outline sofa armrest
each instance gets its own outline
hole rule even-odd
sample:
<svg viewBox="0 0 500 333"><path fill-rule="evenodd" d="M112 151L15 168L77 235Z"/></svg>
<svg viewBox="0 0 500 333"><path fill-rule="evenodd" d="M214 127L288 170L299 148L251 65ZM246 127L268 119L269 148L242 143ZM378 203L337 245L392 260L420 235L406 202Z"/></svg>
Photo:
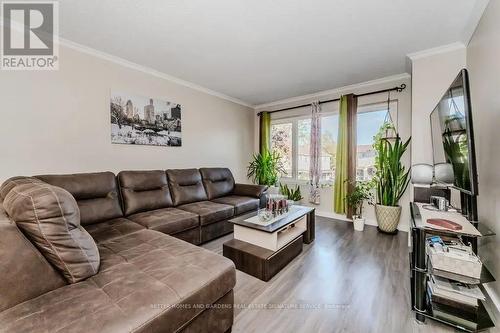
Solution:
<svg viewBox="0 0 500 333"><path fill-rule="evenodd" d="M248 196L256 198L260 198L265 191L267 190L267 186L262 185L244 184L240 184L236 183L234 187L234 191L233 192L235 195Z"/></svg>

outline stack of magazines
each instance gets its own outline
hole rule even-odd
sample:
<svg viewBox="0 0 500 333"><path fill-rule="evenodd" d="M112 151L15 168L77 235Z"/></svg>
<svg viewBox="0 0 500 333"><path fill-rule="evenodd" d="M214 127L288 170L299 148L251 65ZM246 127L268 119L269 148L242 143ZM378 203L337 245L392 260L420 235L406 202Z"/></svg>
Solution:
<svg viewBox="0 0 500 333"><path fill-rule="evenodd" d="M475 254L470 246L467 246L458 240L445 242L438 236L434 236L428 239L426 249L428 256L433 268L439 270L448 272L471 278L479 279L481 274L482 266L482 262Z"/></svg>
<svg viewBox="0 0 500 333"><path fill-rule="evenodd" d="M482 263L468 247L459 242L444 242L438 235L427 239L428 266L431 274L427 283L428 300L434 316L443 320L455 322L457 324L468 329L475 330L483 306L481 302L485 300L485 297L478 285L480 283L479 278ZM459 266L467 266L467 270Z"/></svg>
<svg viewBox="0 0 500 333"><path fill-rule="evenodd" d="M428 293L434 316L449 321L453 321L460 324L465 327L475 329L478 321L479 308L481 304L480 300L485 300L485 296L477 285L470 285L440 277L431 275L428 284Z"/></svg>

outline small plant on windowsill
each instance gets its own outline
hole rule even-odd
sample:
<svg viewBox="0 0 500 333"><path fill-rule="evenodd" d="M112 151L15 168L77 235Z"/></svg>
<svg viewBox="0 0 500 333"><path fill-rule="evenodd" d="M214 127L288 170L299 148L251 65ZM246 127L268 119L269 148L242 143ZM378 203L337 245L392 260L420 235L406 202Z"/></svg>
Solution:
<svg viewBox="0 0 500 333"><path fill-rule="evenodd" d="M371 181L359 181L350 183L354 185L354 190L346 196L346 204L352 208L354 213L353 215L354 229L357 231L363 231L364 227L365 219L363 216L363 207L364 201L368 200L370 203L373 199L373 195L372 191L374 187L374 183Z"/></svg>
<svg viewBox="0 0 500 333"><path fill-rule="evenodd" d="M280 182L280 191L279 189L280 194L284 195L289 201L293 201L293 204L298 204L303 198L301 194L300 187L299 185L296 185L295 188L289 188L287 184L281 184Z"/></svg>

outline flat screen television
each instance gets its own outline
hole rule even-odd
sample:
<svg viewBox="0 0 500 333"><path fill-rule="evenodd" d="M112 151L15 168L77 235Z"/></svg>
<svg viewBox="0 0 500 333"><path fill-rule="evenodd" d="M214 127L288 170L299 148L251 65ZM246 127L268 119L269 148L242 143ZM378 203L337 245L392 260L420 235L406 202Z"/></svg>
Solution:
<svg viewBox="0 0 500 333"><path fill-rule="evenodd" d="M471 104L468 74L467 69L462 69L430 115L432 142L435 176L435 182L449 185L467 194L474 195L478 195L476 159L475 153Z"/></svg>

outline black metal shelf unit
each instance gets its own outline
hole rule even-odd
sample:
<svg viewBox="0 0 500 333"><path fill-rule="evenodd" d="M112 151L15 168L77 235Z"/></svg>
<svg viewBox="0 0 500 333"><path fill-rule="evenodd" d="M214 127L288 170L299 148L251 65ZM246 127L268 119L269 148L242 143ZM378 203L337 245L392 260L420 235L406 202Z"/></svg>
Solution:
<svg viewBox="0 0 500 333"><path fill-rule="evenodd" d="M414 203L410 203L411 219L411 232L412 244L409 260L410 267L411 299L412 309L415 313L417 321L424 322L428 318L467 332L478 332L495 326L482 302L480 302L478 310L477 321L472 324L470 321L460 319L460 313L454 313L450 312L449 316L437 315L432 311L432 301L429 299L427 291L427 282L430 275L435 275L440 276L460 282L472 284L481 284L495 281L494 277L484 265L481 274L479 281L455 274L434 270L428 263L425 248L427 235L440 235L449 237L452 236L458 237L457 233L450 231L430 230L423 228L417 226L416 219L420 219L419 207ZM477 237L468 236L467 239L473 244L474 252L477 253ZM489 231L485 236L494 234ZM477 228L477 222L473 223Z"/></svg>

